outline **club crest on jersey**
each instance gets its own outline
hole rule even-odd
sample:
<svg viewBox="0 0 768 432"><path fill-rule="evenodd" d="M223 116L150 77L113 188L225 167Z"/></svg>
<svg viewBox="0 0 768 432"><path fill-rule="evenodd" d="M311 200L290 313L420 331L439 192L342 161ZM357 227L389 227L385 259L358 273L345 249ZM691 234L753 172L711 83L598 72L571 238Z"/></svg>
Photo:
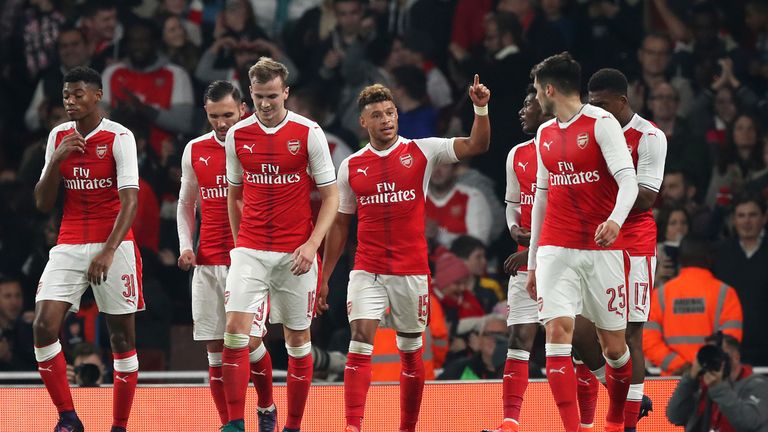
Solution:
<svg viewBox="0 0 768 432"><path fill-rule="evenodd" d="M589 141L589 134L587 133L582 133L578 135L576 140L577 144L580 149L584 149L587 145Z"/></svg>
<svg viewBox="0 0 768 432"><path fill-rule="evenodd" d="M287 146L288 150L292 155L296 155L299 151L301 147L301 141L299 140L293 139L295 140L291 140L287 141Z"/></svg>
<svg viewBox="0 0 768 432"><path fill-rule="evenodd" d="M413 161L412 155L409 153L400 156L400 161L403 166L407 168L411 168Z"/></svg>
<svg viewBox="0 0 768 432"><path fill-rule="evenodd" d="M96 148L96 155L97 155L99 159L103 159L107 153L108 148L106 144L98 144Z"/></svg>

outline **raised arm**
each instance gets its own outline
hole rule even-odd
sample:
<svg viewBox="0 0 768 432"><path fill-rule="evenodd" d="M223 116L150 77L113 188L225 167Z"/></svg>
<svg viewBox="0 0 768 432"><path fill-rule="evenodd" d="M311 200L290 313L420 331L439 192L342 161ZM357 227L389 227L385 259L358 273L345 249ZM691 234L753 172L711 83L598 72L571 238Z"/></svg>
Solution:
<svg viewBox="0 0 768 432"><path fill-rule="evenodd" d="M473 103L475 115L469 138L456 138L454 141L454 150L457 157L460 160L484 153L489 150L490 140L490 124L488 116L488 104L490 97L490 90L484 85L479 82L479 76L475 74L473 83L469 88L469 96Z"/></svg>

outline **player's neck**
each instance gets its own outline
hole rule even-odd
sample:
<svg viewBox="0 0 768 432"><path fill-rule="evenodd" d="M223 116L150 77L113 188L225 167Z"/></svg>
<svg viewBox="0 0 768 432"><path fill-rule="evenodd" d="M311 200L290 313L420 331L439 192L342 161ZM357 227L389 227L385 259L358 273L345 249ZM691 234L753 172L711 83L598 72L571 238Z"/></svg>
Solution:
<svg viewBox="0 0 768 432"><path fill-rule="evenodd" d="M578 93L574 96L565 97L559 101L556 102L556 115L558 122L565 123L569 121L580 112L584 104L582 103Z"/></svg>
<svg viewBox="0 0 768 432"><path fill-rule="evenodd" d="M285 120L288 110L283 106L279 111L278 110L270 120L266 120L259 116L258 111L256 113L257 117L261 123L265 126L269 128L274 128Z"/></svg>
<svg viewBox="0 0 768 432"><path fill-rule="evenodd" d="M77 132L84 137L85 137L98 127L101 122L103 118L101 114L100 110L96 109L91 113L84 117L76 121L76 126Z"/></svg>
<svg viewBox="0 0 768 432"><path fill-rule="evenodd" d="M628 108L627 109L621 112L617 118L617 119L622 127L623 128L624 127L631 121L635 114L635 112Z"/></svg>
<svg viewBox="0 0 768 432"><path fill-rule="evenodd" d="M380 141L376 140L373 136L369 136L371 146L377 151L386 151L398 142L399 136L395 134L395 137L388 141Z"/></svg>

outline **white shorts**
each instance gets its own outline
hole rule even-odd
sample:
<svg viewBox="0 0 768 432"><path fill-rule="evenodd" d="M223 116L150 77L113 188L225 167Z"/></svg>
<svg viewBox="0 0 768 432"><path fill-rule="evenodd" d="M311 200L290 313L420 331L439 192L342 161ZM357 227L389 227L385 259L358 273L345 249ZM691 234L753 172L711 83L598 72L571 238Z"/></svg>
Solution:
<svg viewBox="0 0 768 432"><path fill-rule="evenodd" d="M194 268L191 286L192 301L193 335L194 340L199 341L219 340L223 339L226 325L226 316L224 300L228 266L224 265L199 265ZM258 323L255 320L251 330L251 336L262 337L266 336L266 328L262 322Z"/></svg>
<svg viewBox="0 0 768 432"><path fill-rule="evenodd" d="M299 276L293 275L290 269L293 261L291 253L263 251L239 247L230 251L231 265L226 283L225 300L225 308L227 312L245 312L254 314L254 322L263 328L267 315L269 315L269 322L275 324L279 323L292 330L304 330L310 327L313 315L318 287L319 266L317 258L308 272Z"/></svg>
<svg viewBox="0 0 768 432"><path fill-rule="evenodd" d="M507 303L508 307L507 324L509 326L520 324L539 323L538 314L538 303L530 297L526 289L526 285L528 278L528 272L518 272L517 276L510 277L508 285L508 296Z"/></svg>
<svg viewBox="0 0 768 432"><path fill-rule="evenodd" d="M50 300L66 302L72 304L71 311L79 311L80 299L89 286L92 287L98 310L106 314L119 315L134 313L145 309L142 291L141 259L138 248L133 241L123 241L115 251L112 264L107 272L107 280L98 285L91 285L87 279L87 272L94 257L102 251L105 243L71 244L56 245L49 251L49 259L39 281L36 297L36 301Z"/></svg>
<svg viewBox="0 0 768 432"><path fill-rule="evenodd" d="M651 300L651 294L654 288L653 284L657 263L656 256L632 256L626 253L626 258L629 262L628 284L629 302L629 322L647 322L649 316Z"/></svg>
<svg viewBox="0 0 768 432"><path fill-rule="evenodd" d="M627 299L626 280L623 251L619 250L581 250L551 246L541 246L538 251L537 258L536 284L538 293L539 319L543 323L558 317L574 317L579 314L593 322L598 328L611 331L626 329L628 304Z"/></svg>
<svg viewBox="0 0 768 432"><path fill-rule="evenodd" d="M359 319L365 319L384 320L386 326L390 327L399 332L410 333L420 333L424 331L427 324L429 312L429 279L427 275L388 275L374 274L361 270L352 270L350 274L347 297L347 310L349 322ZM384 319L386 310L390 308L390 314Z"/></svg>

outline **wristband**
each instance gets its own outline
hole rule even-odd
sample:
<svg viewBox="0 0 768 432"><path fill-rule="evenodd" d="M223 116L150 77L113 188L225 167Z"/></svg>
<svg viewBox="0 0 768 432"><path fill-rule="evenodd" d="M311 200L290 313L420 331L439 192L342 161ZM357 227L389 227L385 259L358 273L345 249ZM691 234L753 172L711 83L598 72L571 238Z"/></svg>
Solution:
<svg viewBox="0 0 768 432"><path fill-rule="evenodd" d="M481 116L487 116L488 114L488 105L484 106L478 106L473 104L474 112L476 115Z"/></svg>

